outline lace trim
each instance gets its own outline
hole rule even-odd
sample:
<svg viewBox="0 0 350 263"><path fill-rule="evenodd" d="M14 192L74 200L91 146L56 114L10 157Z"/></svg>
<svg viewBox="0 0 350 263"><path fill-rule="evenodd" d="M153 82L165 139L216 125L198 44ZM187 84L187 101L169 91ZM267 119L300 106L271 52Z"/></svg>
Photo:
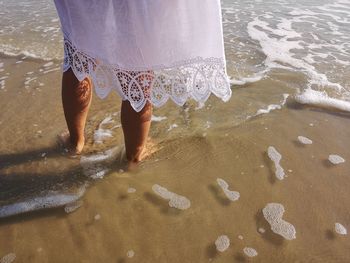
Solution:
<svg viewBox="0 0 350 263"><path fill-rule="evenodd" d="M143 108L147 101L151 102L154 106L159 107L166 103L169 98L181 107L190 97L198 102L204 103L212 93L226 102L230 99L232 93L229 81L225 71L225 63L223 59L215 58L196 58L191 60L178 62L169 67L165 67L159 66L150 70L127 70L115 65L111 65L89 56L85 53L79 50L66 38L64 41L64 59L63 70L64 72L71 68L79 81L89 76L93 82L97 96L103 99L109 94L111 90L115 90L123 100L129 100L133 108L138 112Z"/></svg>

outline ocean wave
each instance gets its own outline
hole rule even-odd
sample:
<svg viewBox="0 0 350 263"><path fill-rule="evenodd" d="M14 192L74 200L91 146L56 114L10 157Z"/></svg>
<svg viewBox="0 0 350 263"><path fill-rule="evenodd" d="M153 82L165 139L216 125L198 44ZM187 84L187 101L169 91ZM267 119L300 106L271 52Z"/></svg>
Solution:
<svg viewBox="0 0 350 263"><path fill-rule="evenodd" d="M302 59L297 57L297 54L292 51L299 50L309 52L305 47L305 42L299 38L301 34L294 31L291 27L291 21L286 21L286 19L282 19L282 22L277 25L277 30L274 29L258 17L257 17L248 24L248 33L252 39L258 41L264 54L266 55L265 64L268 68L274 68L279 67L280 63L282 68L286 68L287 64L292 71L296 69L307 74L309 78L310 83L315 85L333 87L339 90L343 90L344 88L340 83L333 82L328 79L327 75L318 71L315 66ZM322 47L314 44L313 47L318 48ZM275 35L279 35L278 39ZM269 33L266 32L268 29Z"/></svg>
<svg viewBox="0 0 350 263"><path fill-rule="evenodd" d="M350 112L350 102L341 99L329 97L325 91L317 91L310 88L308 88L299 94L295 95L295 99L298 103L311 105L326 108L334 109L347 112Z"/></svg>
<svg viewBox="0 0 350 263"><path fill-rule="evenodd" d="M245 84L257 82L263 79L264 78L267 71L266 69L265 71L261 72L249 77L241 77L237 79L230 79L230 83L234 85L245 85Z"/></svg>
<svg viewBox="0 0 350 263"><path fill-rule="evenodd" d="M17 49L13 48L12 49L6 48L0 46L0 57L13 58L19 58L24 59L22 58L31 59L45 61L57 61L57 62L63 59L64 58L49 57L43 54L41 54L35 53L31 51L23 50L18 51Z"/></svg>
<svg viewBox="0 0 350 263"><path fill-rule="evenodd" d="M44 195L26 199L21 201L6 205L0 207L0 218L3 218L23 213L45 209L51 208L60 207L65 205L76 201L81 198L84 194L86 190L87 184L82 185L75 193L62 193L54 191L50 191Z"/></svg>

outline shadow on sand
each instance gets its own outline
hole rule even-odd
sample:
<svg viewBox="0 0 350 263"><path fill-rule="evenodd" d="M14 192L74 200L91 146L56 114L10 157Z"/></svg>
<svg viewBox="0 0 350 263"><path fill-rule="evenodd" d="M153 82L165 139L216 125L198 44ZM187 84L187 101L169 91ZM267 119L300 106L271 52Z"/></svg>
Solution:
<svg viewBox="0 0 350 263"><path fill-rule="evenodd" d="M72 159L65 154L64 150L56 146L19 153L3 154L0 155L0 225L16 223L34 219L38 217L59 217L67 215L61 207L67 204L75 201L82 197L87 186L94 180L90 173L86 173L80 162L80 156ZM125 167L125 163L122 163L116 160L111 164L105 164L103 159L101 162L94 162L93 165L99 166L106 165L112 170L118 170ZM43 165L44 169L33 169L32 163ZM50 165L50 161L56 161L55 165ZM64 165L66 160L69 165ZM45 158L42 157L45 152Z"/></svg>

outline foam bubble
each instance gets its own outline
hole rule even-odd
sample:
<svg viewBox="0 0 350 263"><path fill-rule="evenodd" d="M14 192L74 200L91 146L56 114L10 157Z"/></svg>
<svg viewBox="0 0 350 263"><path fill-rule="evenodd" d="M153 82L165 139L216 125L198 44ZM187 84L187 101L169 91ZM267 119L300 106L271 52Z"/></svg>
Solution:
<svg viewBox="0 0 350 263"><path fill-rule="evenodd" d="M109 171L109 169L104 167L105 164L109 163L114 162L119 151L119 146L117 146L113 148L101 153L87 156L82 156L80 160L80 163L83 168L83 171L85 175L94 179L100 179L104 177Z"/></svg>
<svg viewBox="0 0 350 263"><path fill-rule="evenodd" d="M258 230L258 232L262 234L266 232L267 231L263 228L261 226Z"/></svg>
<svg viewBox="0 0 350 263"><path fill-rule="evenodd" d="M67 204L64 208L65 212L67 213L71 213L75 211L81 207L83 203L81 202L83 201L74 201L74 202Z"/></svg>
<svg viewBox="0 0 350 263"><path fill-rule="evenodd" d="M49 62L43 65L43 67L47 68L48 67L52 66L54 64L51 60L51 62Z"/></svg>
<svg viewBox="0 0 350 263"><path fill-rule="evenodd" d="M45 74L55 71L60 70L62 69L59 67L55 67L57 68L53 68L48 70L43 71L44 75Z"/></svg>
<svg viewBox="0 0 350 263"><path fill-rule="evenodd" d="M101 215L100 214L96 214L94 217L94 221L95 219L96 221L101 219Z"/></svg>
<svg viewBox="0 0 350 263"><path fill-rule="evenodd" d="M264 78L265 74L264 76L265 71L261 73L254 76L248 77L244 77L237 79L230 79L230 83L234 85L245 85L245 84L257 82Z"/></svg>
<svg viewBox="0 0 350 263"><path fill-rule="evenodd" d="M206 121L206 123L204 127L205 129L209 129L212 125L212 122L208 121Z"/></svg>
<svg viewBox="0 0 350 263"><path fill-rule="evenodd" d="M176 124L172 124L172 126L171 124L167 130L168 131L170 131L175 128L179 126Z"/></svg>
<svg viewBox="0 0 350 263"><path fill-rule="evenodd" d="M31 82L37 79L37 77L33 77L31 78L26 78L24 83L25 85L29 85L30 83Z"/></svg>
<svg viewBox="0 0 350 263"><path fill-rule="evenodd" d="M289 94L283 94L283 99L281 103L279 104L273 104L267 105L269 106L265 109L259 109L255 115L255 116L268 113L274 110L281 109L283 105L285 105L286 102L288 97L289 97Z"/></svg>
<svg viewBox="0 0 350 263"><path fill-rule="evenodd" d="M127 253L127 257L130 258L134 257L135 253L133 250L129 250Z"/></svg>
<svg viewBox="0 0 350 263"><path fill-rule="evenodd" d="M101 122L99 125L97 130L95 130L94 135L94 143L103 143L103 139L104 140L108 138L113 137L111 129L105 129L104 130L103 125L113 123L114 121L110 115L103 120Z"/></svg>
<svg viewBox="0 0 350 263"><path fill-rule="evenodd" d="M130 193L135 193L136 191L136 189L134 188L130 188L132 187L128 188L127 192Z"/></svg>
<svg viewBox="0 0 350 263"><path fill-rule="evenodd" d="M283 180L285 175L284 170L281 166L280 163L280 161L282 158L281 154L272 146L269 146L268 149L268 155L270 159L274 162L276 171L275 172L276 178L280 180Z"/></svg>
<svg viewBox="0 0 350 263"><path fill-rule="evenodd" d="M239 199L240 195L240 193L236 191L231 191L228 189L229 185L228 186L227 182L220 178L217 178L217 182L220 187L221 187L224 192L224 193L229 200L233 201L237 201Z"/></svg>
<svg viewBox="0 0 350 263"><path fill-rule="evenodd" d="M223 235L219 236L215 242L216 249L220 252L223 252L229 248L230 244L230 240L227 235Z"/></svg>
<svg viewBox="0 0 350 263"><path fill-rule="evenodd" d="M107 169L104 169L99 167L95 169L90 169L90 171L94 170L94 172L89 176L93 179L101 179L111 170Z"/></svg>
<svg viewBox="0 0 350 263"><path fill-rule="evenodd" d="M340 164L345 162L345 159L338 155L332 154L330 155L329 155L328 159L331 163L335 165Z"/></svg>
<svg viewBox="0 0 350 263"><path fill-rule="evenodd" d="M101 126L107 124L113 123L114 121L111 116L107 116L106 118L102 120L99 126Z"/></svg>
<svg viewBox="0 0 350 263"><path fill-rule="evenodd" d="M0 259L0 263L11 263L15 260L16 256L16 254L14 253L10 253L6 255Z"/></svg>
<svg viewBox="0 0 350 263"><path fill-rule="evenodd" d="M347 235L347 230L343 225L339 223L335 223L335 232L341 235Z"/></svg>
<svg viewBox="0 0 350 263"><path fill-rule="evenodd" d="M98 143L99 144L103 143L103 139L104 141L105 139L113 137L112 132L112 131L108 129L104 129L100 128L96 130L95 129L94 136L94 143Z"/></svg>
<svg viewBox="0 0 350 263"><path fill-rule="evenodd" d="M162 121L168 118L164 116L158 116L152 115L151 120L151 121L158 122Z"/></svg>
<svg viewBox="0 0 350 263"><path fill-rule="evenodd" d="M296 238L296 231L294 226L288 222L282 219L285 210L282 204L276 203L268 203L263 210L263 213L264 217L270 225L273 232L283 237L288 240L291 240Z"/></svg>
<svg viewBox="0 0 350 263"><path fill-rule="evenodd" d="M298 141L303 144L312 144L312 140L306 137L302 136L298 136Z"/></svg>
<svg viewBox="0 0 350 263"><path fill-rule="evenodd" d="M190 200L185 197L169 191L165 188L159 185L156 184L152 186L152 190L158 195L164 199L169 200L169 206L172 207L182 210L188 209L190 206L191 205Z"/></svg>
<svg viewBox="0 0 350 263"><path fill-rule="evenodd" d="M249 257L254 257L258 255L258 252L253 248L249 247L245 247L243 250L244 253Z"/></svg>
<svg viewBox="0 0 350 263"><path fill-rule="evenodd" d="M6 84L5 80L0 80L0 89L3 90L5 89L6 85Z"/></svg>

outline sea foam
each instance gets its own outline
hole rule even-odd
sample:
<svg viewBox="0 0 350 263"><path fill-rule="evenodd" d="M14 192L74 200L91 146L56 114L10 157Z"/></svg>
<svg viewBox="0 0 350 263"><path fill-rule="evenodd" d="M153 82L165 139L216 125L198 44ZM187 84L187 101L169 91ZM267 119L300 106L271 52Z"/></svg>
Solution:
<svg viewBox="0 0 350 263"><path fill-rule="evenodd" d="M271 104L267 106L268 107L264 109L260 109L256 112L255 116L268 113L274 110L281 109L283 105L285 105L286 102L288 97L289 97L289 94L283 94L283 98L280 104Z"/></svg>
<svg viewBox="0 0 350 263"><path fill-rule="evenodd" d="M302 136L298 136L297 139L298 137L298 141L302 144L312 144L312 140L306 137Z"/></svg>
<svg viewBox="0 0 350 263"><path fill-rule="evenodd" d="M223 252L229 248L230 244L230 240L227 235L222 235L218 237L215 242L216 249L220 252Z"/></svg>
<svg viewBox="0 0 350 263"><path fill-rule="evenodd" d="M78 200L76 201L75 201L66 205L65 205L64 209L66 213L71 213L75 211L81 207L83 203L81 202L83 201Z"/></svg>
<svg viewBox="0 0 350 263"><path fill-rule="evenodd" d="M331 163L335 165L340 164L345 162L345 159L338 155L332 154L330 155L329 155L328 159Z"/></svg>
<svg viewBox="0 0 350 263"><path fill-rule="evenodd" d="M151 121L156 122L160 122L167 119L167 117L165 116L158 116L152 115L151 117Z"/></svg>
<svg viewBox="0 0 350 263"><path fill-rule="evenodd" d="M130 193L135 193L136 191L136 189L131 187L129 188L128 188L127 192Z"/></svg>
<svg viewBox="0 0 350 263"><path fill-rule="evenodd" d="M134 257L135 253L133 250L129 250L127 253L127 257L130 258Z"/></svg>
<svg viewBox="0 0 350 263"><path fill-rule="evenodd" d="M341 235L347 235L347 230L343 225L339 223L335 223L335 232Z"/></svg>
<svg viewBox="0 0 350 263"><path fill-rule="evenodd" d="M237 201L240 197L240 193L236 191L231 191L227 188L229 188L229 184L228 186L227 182L220 178L217 178L217 182L218 184L221 188L228 199L232 201Z"/></svg>
<svg viewBox="0 0 350 263"><path fill-rule="evenodd" d="M12 204L7 205L0 207L0 218L2 218L22 213L43 209L63 206L67 204L72 203L78 200L85 192L86 188L86 184L81 186L76 193L59 193L51 191L46 195L29 199L19 202Z"/></svg>
<svg viewBox="0 0 350 263"><path fill-rule="evenodd" d="M275 168L276 169L275 172L276 178L280 180L283 180L285 175L284 170L281 166L280 163L280 161L282 158L281 154L272 146L269 146L267 152L270 159L274 162Z"/></svg>
<svg viewBox="0 0 350 263"><path fill-rule="evenodd" d="M254 257L258 255L258 252L253 248L249 247L245 247L243 250L244 254L245 254L249 257Z"/></svg>
<svg viewBox="0 0 350 263"><path fill-rule="evenodd" d="M108 129L104 129L103 126L107 124L113 123L114 121L110 115L103 120L101 122L99 125L97 130L95 130L94 135L94 143L102 144L105 139L113 137L112 132L112 130Z"/></svg>
<svg viewBox="0 0 350 263"><path fill-rule="evenodd" d="M350 102L343 100L329 97L325 91L317 91L309 88L305 90L302 93L295 95L295 100L299 103L303 104L307 104L321 107L335 109L343 111L350 112Z"/></svg>
<svg viewBox="0 0 350 263"><path fill-rule="evenodd" d="M16 254L14 253L10 253L6 255L0 259L0 263L10 263L14 262L15 258L16 258Z"/></svg>
<svg viewBox="0 0 350 263"><path fill-rule="evenodd" d="M114 161L115 161L116 157L120 151L120 146L115 146L117 147L112 148L101 153L89 155L90 156L82 156L80 160L80 163L83 168L83 171L85 175L91 178L96 179L100 179L104 177L109 171L111 169L107 168L106 169L106 164L108 164Z"/></svg>
<svg viewBox="0 0 350 263"><path fill-rule="evenodd" d="M273 232L283 237L288 240L291 240L296 238L296 231L294 226L290 223L282 219L285 210L282 204L276 203L268 203L263 210L263 215L266 220L270 225Z"/></svg>
<svg viewBox="0 0 350 263"><path fill-rule="evenodd" d="M185 197L172 192L171 192L165 188L157 184L156 184L152 186L152 190L158 195L164 199L169 200L169 206L175 208L182 210L188 209L190 206L191 205L190 200Z"/></svg>

